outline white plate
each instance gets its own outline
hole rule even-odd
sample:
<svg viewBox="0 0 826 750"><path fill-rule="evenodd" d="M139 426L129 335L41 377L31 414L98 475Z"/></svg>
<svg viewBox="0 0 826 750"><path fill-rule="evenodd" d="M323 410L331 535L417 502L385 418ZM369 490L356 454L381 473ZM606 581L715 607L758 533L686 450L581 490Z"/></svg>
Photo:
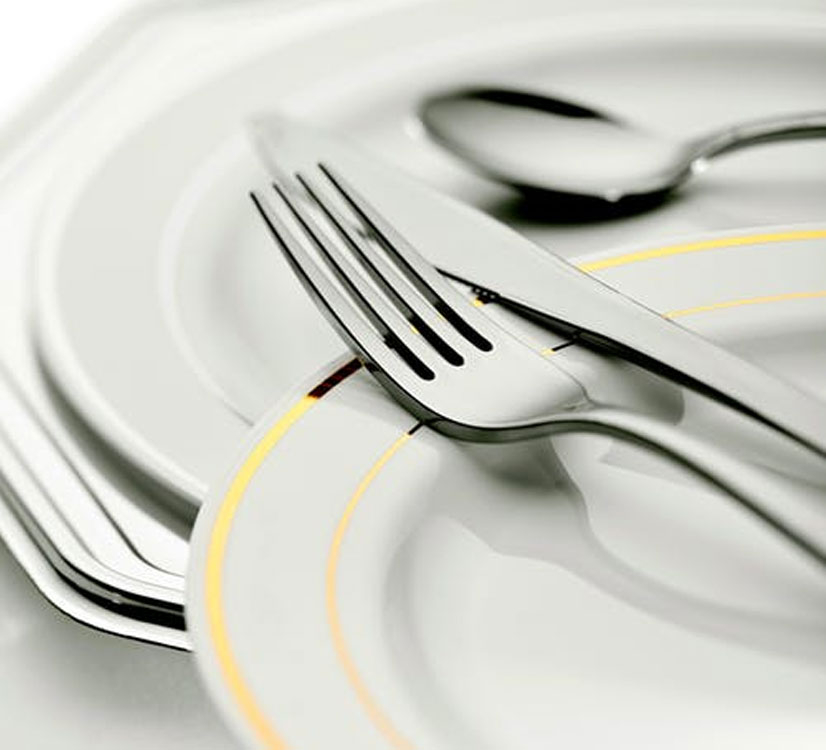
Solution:
<svg viewBox="0 0 826 750"><path fill-rule="evenodd" d="M217 716L212 702L201 685L192 655L108 635L85 625L135 633L140 627L122 627L108 611L89 602L64 582L44 559L30 559L38 554L22 531L21 543L30 545L28 551L10 537L9 551L0 544L0 659L4 665L0 682L0 703L3 707L0 722L0 746L7 748L60 748L64 750L88 750L92 748L203 750L228 750L239 745ZM46 591L51 604L28 581L17 563L23 565L31 580ZM7 531L9 510L0 502L0 522ZM75 623L66 613L86 624Z"/></svg>
<svg viewBox="0 0 826 750"><path fill-rule="evenodd" d="M736 505L661 460L615 440L581 436L503 446L454 443L416 424L361 370L342 371L340 361L281 405L259 423L229 478L214 491L196 521L189 579L188 614L199 662L211 691L249 746L276 748L548 748L821 748L826 725L821 702L826 683L826 584L823 572ZM818 238L743 242L722 235L648 257L590 258L594 271L692 327L749 355L821 395L826 395L826 291L823 287L826 235ZM687 400L685 422L693 423L695 403Z"/></svg>
<svg viewBox="0 0 826 750"><path fill-rule="evenodd" d="M409 0L395 3L332 3L285 15L276 26L268 16L247 15L228 26L217 72L211 67L204 87L167 103L161 113L126 132L88 167L89 152L80 153L84 166L61 180L50 207L39 264L37 318L40 343L46 364L66 395L98 432L141 469L198 504L216 469L287 386L341 349L297 286L250 210L245 191L263 175L244 138L241 122L254 111L277 107L345 132L391 161L509 221L562 254L663 239L678 234L747 225L808 221L818 217L826 199L824 143L784 144L731 157L688 186L676 200L651 214L596 226L546 225L520 214L509 194L465 172L418 134L411 116L421 95L435 88L471 80L543 86L590 101L681 137L754 115L826 107L825 21L822 15L803 16L779 10L735 11L736 1L713 13L673 9L594 14L602 3L552 4L535 0L430 2Z"/></svg>

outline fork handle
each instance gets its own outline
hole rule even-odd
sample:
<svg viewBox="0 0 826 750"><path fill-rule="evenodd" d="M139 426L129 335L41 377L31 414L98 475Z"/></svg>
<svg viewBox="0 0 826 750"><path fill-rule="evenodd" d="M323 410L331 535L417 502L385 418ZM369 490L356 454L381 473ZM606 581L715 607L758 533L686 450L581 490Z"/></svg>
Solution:
<svg viewBox="0 0 826 750"><path fill-rule="evenodd" d="M821 565L826 567L826 514L821 503L807 501L802 492L797 492L789 482L784 482L764 470L745 462L666 423L635 412L604 407L596 407L588 410L550 417L547 422L550 434L569 432L588 432L628 439L677 460L727 493L751 513L787 539Z"/></svg>

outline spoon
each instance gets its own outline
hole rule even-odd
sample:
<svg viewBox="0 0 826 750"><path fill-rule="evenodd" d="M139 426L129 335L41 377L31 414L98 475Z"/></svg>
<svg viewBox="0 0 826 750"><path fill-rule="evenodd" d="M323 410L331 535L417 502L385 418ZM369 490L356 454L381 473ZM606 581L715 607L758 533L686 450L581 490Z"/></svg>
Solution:
<svg viewBox="0 0 826 750"><path fill-rule="evenodd" d="M435 140L483 174L528 193L550 193L600 203L636 203L660 200L694 174L703 171L712 158L749 146L776 141L826 136L826 112L799 113L759 119L724 128L681 143L587 106L541 94L509 89L482 88L461 90L428 98L421 108L421 121Z"/></svg>

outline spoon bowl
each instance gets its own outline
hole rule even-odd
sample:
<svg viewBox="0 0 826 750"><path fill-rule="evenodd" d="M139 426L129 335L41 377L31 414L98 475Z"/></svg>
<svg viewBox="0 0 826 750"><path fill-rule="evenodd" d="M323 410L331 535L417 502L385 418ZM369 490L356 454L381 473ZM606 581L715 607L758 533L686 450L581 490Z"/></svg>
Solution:
<svg viewBox="0 0 826 750"><path fill-rule="evenodd" d="M826 113L809 113L760 120L728 128L685 142L676 141L591 107L547 95L509 89L477 88L437 95L424 101L420 115L427 132L439 143L480 173L528 194L554 194L598 204L637 204L660 200L704 168L713 157L759 142L826 136Z"/></svg>

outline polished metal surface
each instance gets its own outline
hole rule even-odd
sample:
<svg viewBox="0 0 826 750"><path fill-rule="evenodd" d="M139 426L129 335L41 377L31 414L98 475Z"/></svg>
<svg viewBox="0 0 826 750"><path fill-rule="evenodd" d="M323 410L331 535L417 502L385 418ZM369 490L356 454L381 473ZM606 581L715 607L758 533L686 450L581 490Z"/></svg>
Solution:
<svg viewBox="0 0 826 750"><path fill-rule="evenodd" d="M475 89L461 90L428 98L421 107L421 121L435 140L478 171L521 190L545 192L610 202L633 202L662 197L708 166L711 159L743 148L776 141L823 137L826 133L826 112L817 112L782 115L741 123L681 143L584 104L541 94L512 89Z"/></svg>
<svg viewBox="0 0 826 750"><path fill-rule="evenodd" d="M479 442L511 441L564 432L602 433L632 440L680 461L734 496L741 504L822 564L826 563L826 546L814 511L805 499L797 503L794 490L762 471L646 415L592 404L581 382L496 324L439 275L408 240L332 165L320 162L316 169L290 174L276 173L272 195L256 190L252 195L255 206L303 284L326 316L385 388L423 423L449 436Z"/></svg>
<svg viewBox="0 0 826 750"><path fill-rule="evenodd" d="M532 243L507 226L400 173L381 164L339 139L278 116L255 121L252 132L262 161L272 174L285 165L296 172L323 161L347 172L348 180L370 199L384 219L415 240L417 250L441 272L480 290L523 314L568 335L587 346L619 356L713 398L781 432L820 457L826 456L826 403L791 384L664 317L574 267L551 252Z"/></svg>

